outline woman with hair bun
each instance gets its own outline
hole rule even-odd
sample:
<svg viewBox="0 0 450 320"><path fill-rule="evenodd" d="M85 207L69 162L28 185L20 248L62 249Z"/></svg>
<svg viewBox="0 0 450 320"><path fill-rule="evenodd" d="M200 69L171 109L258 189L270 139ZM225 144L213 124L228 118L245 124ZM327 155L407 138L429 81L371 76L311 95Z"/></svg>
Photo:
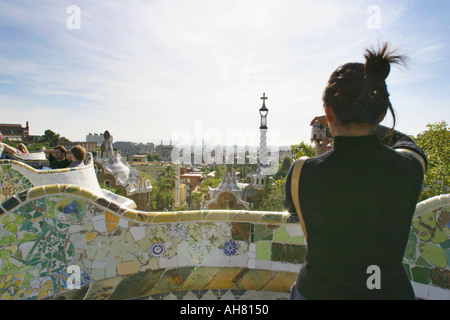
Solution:
<svg viewBox="0 0 450 320"><path fill-rule="evenodd" d="M426 155L407 135L380 125L389 109L395 121L394 111L390 102L386 82L392 64L405 64L405 58L394 54L385 43L380 49L365 51L365 63L348 63L340 66L333 72L323 93L323 101L326 116L313 119L327 125L334 138L334 144L331 150L305 161L298 181L292 181L294 164L286 177L284 204L291 216L299 216L308 244L307 258L291 291L291 299L414 299L415 295L402 263L404 253L408 239L411 222L421 190L426 161ZM291 185L298 186L298 194L291 195ZM298 197L300 210L298 215L293 197Z"/></svg>

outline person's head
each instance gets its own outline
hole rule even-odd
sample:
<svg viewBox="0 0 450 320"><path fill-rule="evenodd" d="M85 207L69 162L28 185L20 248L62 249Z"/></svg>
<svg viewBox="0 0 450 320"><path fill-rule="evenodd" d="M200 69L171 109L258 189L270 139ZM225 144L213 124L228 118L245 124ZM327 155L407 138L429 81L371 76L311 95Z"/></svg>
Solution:
<svg viewBox="0 0 450 320"><path fill-rule="evenodd" d="M2 140L3 136L1 132L0 133L0 143Z"/></svg>
<svg viewBox="0 0 450 320"><path fill-rule="evenodd" d="M73 147L72 147L70 151L71 156L73 157L72 161L82 161L85 159L86 151L82 146L78 145L77 145Z"/></svg>
<svg viewBox="0 0 450 320"><path fill-rule="evenodd" d="M64 160L66 156L66 152L67 152L64 146L56 146L54 149L54 154L55 158L59 161Z"/></svg>
<svg viewBox="0 0 450 320"><path fill-rule="evenodd" d="M365 64L361 63L347 63L338 67L331 75L323 94L323 100L328 121L330 124L330 129L333 134L333 127L339 126L340 127L367 128L371 130L375 130L376 126L385 118L388 108L393 117L393 128L396 120L393 108L389 99L389 94L385 80L389 76L391 64L405 64L405 57L393 54L396 53L388 50L388 45L384 44L379 50L371 50L367 49L365 53Z"/></svg>

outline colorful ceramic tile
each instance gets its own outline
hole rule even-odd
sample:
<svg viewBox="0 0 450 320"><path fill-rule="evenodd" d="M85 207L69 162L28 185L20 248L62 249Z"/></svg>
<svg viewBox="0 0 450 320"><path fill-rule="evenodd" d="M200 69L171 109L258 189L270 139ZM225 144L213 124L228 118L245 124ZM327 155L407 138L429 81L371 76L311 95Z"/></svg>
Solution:
<svg viewBox="0 0 450 320"><path fill-rule="evenodd" d="M246 268L239 268L225 268L219 271L211 282L207 285L205 289L227 289L233 287L237 282L241 280L242 276L249 270Z"/></svg>
<svg viewBox="0 0 450 320"><path fill-rule="evenodd" d="M237 284L236 287L242 290L260 290L264 288L273 277L274 273L273 271L259 270L248 270L248 271Z"/></svg>
<svg viewBox="0 0 450 320"><path fill-rule="evenodd" d="M197 268L196 267L180 287L180 290L202 290L211 282L221 269L222 268L216 267L212 267L208 268L202 267Z"/></svg>
<svg viewBox="0 0 450 320"><path fill-rule="evenodd" d="M292 285L296 282L298 275L298 273L290 272L277 272L273 278L261 289L265 291L285 292L289 292Z"/></svg>
<svg viewBox="0 0 450 320"><path fill-rule="evenodd" d="M237 253L238 249L237 243L230 239L226 242L224 244L222 248L223 251L226 256L233 256Z"/></svg>
<svg viewBox="0 0 450 320"><path fill-rule="evenodd" d="M249 241L250 239L250 223L238 222L232 222L231 226L232 230L231 231L232 235L232 239L235 240Z"/></svg>
<svg viewBox="0 0 450 320"><path fill-rule="evenodd" d="M194 269L193 267L185 267L183 268L178 268L174 269L166 270L161 277L156 285L151 289L151 294L158 294L176 291L178 290Z"/></svg>
<svg viewBox="0 0 450 320"><path fill-rule="evenodd" d="M256 259L261 260L271 260L271 253L272 243L269 241L260 241L256 243Z"/></svg>
<svg viewBox="0 0 450 320"><path fill-rule="evenodd" d="M412 280L415 282L425 284L429 284L430 282L430 269L422 267L413 267L412 269L411 267Z"/></svg>

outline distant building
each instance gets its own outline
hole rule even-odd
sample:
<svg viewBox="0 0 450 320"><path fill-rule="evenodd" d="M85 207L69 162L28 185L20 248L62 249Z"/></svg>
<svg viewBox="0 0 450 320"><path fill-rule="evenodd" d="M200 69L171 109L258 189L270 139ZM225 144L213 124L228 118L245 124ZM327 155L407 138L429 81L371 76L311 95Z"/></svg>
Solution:
<svg viewBox="0 0 450 320"><path fill-rule="evenodd" d="M174 146L172 145L172 141L170 141L170 145L163 145L163 141L161 141L161 144L155 147L155 153L159 154L160 155L162 160L167 162L171 161L172 156L171 156Z"/></svg>
<svg viewBox="0 0 450 320"><path fill-rule="evenodd" d="M104 135L103 133L99 134L95 133L94 134L90 133L87 135L86 136L86 142L97 142L98 147L99 146L103 143L104 139ZM112 141L112 137L111 135L111 139Z"/></svg>
<svg viewBox="0 0 450 320"><path fill-rule="evenodd" d="M0 124L0 132L2 133L4 141L14 143L19 143L27 140L27 139L29 135L29 124L27 120L26 125L27 126L23 128L21 124Z"/></svg>
<svg viewBox="0 0 450 320"><path fill-rule="evenodd" d="M192 192L202 181L205 177L204 173L200 171L195 171L192 169L188 173L187 168L181 166L180 171L180 182L188 186Z"/></svg>
<svg viewBox="0 0 450 320"><path fill-rule="evenodd" d="M203 201L203 209L218 209L241 210L249 210L250 206L250 203L244 200L246 197L246 186L241 185L237 180L236 173L229 165L226 172L225 171L221 182L217 188L209 188L210 196L210 200Z"/></svg>
<svg viewBox="0 0 450 320"><path fill-rule="evenodd" d="M98 146L97 142L58 142L58 145L65 146L63 147L67 150L69 150L76 145L79 145L86 149L87 152L97 151Z"/></svg>
<svg viewBox="0 0 450 320"><path fill-rule="evenodd" d="M139 154L155 153L155 147L153 143L147 143L145 144L141 143L137 143L126 141L119 141L113 143L113 148L120 151L124 155L129 156Z"/></svg>

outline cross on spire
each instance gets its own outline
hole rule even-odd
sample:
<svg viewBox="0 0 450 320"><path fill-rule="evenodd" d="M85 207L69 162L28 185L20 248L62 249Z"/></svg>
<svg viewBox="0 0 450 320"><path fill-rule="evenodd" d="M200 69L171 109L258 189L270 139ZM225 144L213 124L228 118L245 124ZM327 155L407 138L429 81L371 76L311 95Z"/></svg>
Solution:
<svg viewBox="0 0 450 320"><path fill-rule="evenodd" d="M267 101L268 97L265 96L265 93L263 93L263 97L261 97L261 100L264 100L264 103L266 99Z"/></svg>

